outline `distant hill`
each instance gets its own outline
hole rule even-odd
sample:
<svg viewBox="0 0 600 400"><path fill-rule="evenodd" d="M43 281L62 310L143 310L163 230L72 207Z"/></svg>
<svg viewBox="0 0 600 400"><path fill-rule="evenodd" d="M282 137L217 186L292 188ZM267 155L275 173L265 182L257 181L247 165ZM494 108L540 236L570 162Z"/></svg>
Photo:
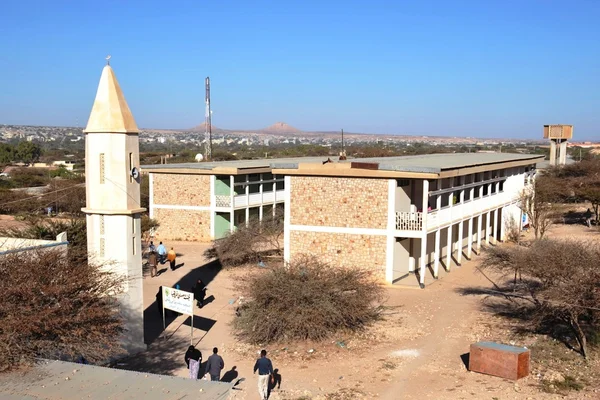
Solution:
<svg viewBox="0 0 600 400"><path fill-rule="evenodd" d="M204 122L190 129L192 131L205 132L206 128L205 129L205 124ZM211 126L211 131L214 133L220 132L225 130L219 128L214 125Z"/></svg>
<svg viewBox="0 0 600 400"><path fill-rule="evenodd" d="M276 123L266 128L260 130L259 132L263 133L272 134L294 134L301 133L302 131L283 122L276 122Z"/></svg>

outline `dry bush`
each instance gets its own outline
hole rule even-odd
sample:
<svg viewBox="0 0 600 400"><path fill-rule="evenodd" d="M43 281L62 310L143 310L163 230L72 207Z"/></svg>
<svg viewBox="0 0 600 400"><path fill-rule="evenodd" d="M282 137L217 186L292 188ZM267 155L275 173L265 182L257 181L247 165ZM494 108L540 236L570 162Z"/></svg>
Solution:
<svg viewBox="0 0 600 400"><path fill-rule="evenodd" d="M527 215L529 223L534 231L535 239L542 239L548 229L555 219L560 213L560 208L557 203L561 200L557 194L561 184L559 179L541 176L534 181L533 187L524 189L520 195L519 202L519 206L523 213Z"/></svg>
<svg viewBox="0 0 600 400"><path fill-rule="evenodd" d="M237 329L239 337L248 342L265 344L289 339L312 340L320 340L328 338L340 331L355 331L360 330L379 316L383 290L371 273L364 270L332 267L313 258L304 257L284 266L279 266L242 278L236 287L247 301L241 305L233 326Z"/></svg>
<svg viewBox="0 0 600 400"><path fill-rule="evenodd" d="M283 217L282 213L278 213L273 217L268 217L260 221L254 217L249 220L247 225L243 225L237 228L234 232L229 234L224 238L215 241L212 247L205 252L206 258L218 258L223 266L237 266L257 262L263 253L274 254L280 256L282 255L283 240Z"/></svg>
<svg viewBox="0 0 600 400"><path fill-rule="evenodd" d="M528 247L516 246L496 247L488 249L483 265L487 268L492 268L504 276L514 278L513 293L506 294L512 303L507 305L520 315L526 316L528 323L538 330L562 331L560 339L569 344L570 338L575 338L580 353L587 358L587 338L597 332L600 315L598 307L600 303L600 269L598 265L600 258L600 245L597 241L553 240L537 240ZM517 272L523 278L516 284Z"/></svg>
<svg viewBox="0 0 600 400"><path fill-rule="evenodd" d="M518 223L514 218L510 218L505 222L505 227L506 237L508 242L516 243L520 243L522 234Z"/></svg>
<svg viewBox="0 0 600 400"><path fill-rule="evenodd" d="M82 355L91 362L99 362L120 353L119 338L122 331L122 324L115 298L106 293L118 293L123 283L121 278L86 262L75 262L58 251L47 250L38 252L21 252L0 256L0 292L2 296L0 303L0 371L8 370L29 363L37 357L73 360Z"/></svg>

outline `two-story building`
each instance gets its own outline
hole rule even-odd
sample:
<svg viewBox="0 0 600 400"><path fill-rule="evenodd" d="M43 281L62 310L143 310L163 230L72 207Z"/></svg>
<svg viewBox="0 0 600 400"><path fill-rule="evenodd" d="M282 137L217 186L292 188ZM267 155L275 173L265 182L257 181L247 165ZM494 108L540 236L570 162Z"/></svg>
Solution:
<svg viewBox="0 0 600 400"><path fill-rule="evenodd" d="M155 234L156 240L185 240L208 241L221 238L241 224L253 218L261 219L283 212L284 196L284 177L271 172L271 160L244 160L238 161L169 164L142 166L143 173L149 173L150 187L149 214L161 224ZM292 158L280 160L296 164L299 159Z"/></svg>
<svg viewBox="0 0 600 400"><path fill-rule="evenodd" d="M206 241L222 237L253 217L261 219L282 209L284 216L284 257L287 262L302 254L314 255L333 265L370 269L388 282L415 282L422 286L480 250L482 244L496 243L504 239L508 227L521 228L522 214L518 204L520 193L532 182L536 163L542 160L544 156L500 153L469 153L359 159L336 161L321 157L155 165L142 167L150 176L150 215L161 223L155 238L162 240L177 239Z"/></svg>
<svg viewBox="0 0 600 400"><path fill-rule="evenodd" d="M531 184L536 165L544 156L500 153L485 154L469 153L362 159L328 163L300 162L294 165L273 163L272 173L285 177L285 229L284 240L285 260L290 261L298 254L314 254L331 264L373 270L390 284L414 276L423 288L429 275L437 279L442 268L448 272L453 265L460 265L464 256L467 260L485 244L494 243L504 239L507 227L514 226L521 228L522 215L518 203L520 194L526 186Z"/></svg>

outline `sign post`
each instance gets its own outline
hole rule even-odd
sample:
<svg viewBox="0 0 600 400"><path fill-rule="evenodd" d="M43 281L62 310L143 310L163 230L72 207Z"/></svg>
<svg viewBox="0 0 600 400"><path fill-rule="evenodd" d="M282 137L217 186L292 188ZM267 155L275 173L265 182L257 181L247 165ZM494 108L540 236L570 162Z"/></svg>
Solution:
<svg viewBox="0 0 600 400"><path fill-rule="evenodd" d="M193 293L163 286L162 288L163 306L163 327L166 332L165 312L165 308L182 314L189 315L191 319L191 343L193 346L193 322L194 312L193 301L194 303Z"/></svg>

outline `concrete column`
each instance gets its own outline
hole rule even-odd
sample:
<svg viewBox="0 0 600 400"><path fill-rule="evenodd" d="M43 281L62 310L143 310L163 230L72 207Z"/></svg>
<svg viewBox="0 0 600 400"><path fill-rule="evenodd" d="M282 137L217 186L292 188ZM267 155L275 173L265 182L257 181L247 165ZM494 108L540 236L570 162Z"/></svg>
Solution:
<svg viewBox="0 0 600 400"><path fill-rule="evenodd" d="M486 215L486 219L485 236L485 241L486 245L489 245L490 243L490 239L489 241L490 236L490 232L491 226L490 228L491 222L491 213L489 210Z"/></svg>
<svg viewBox="0 0 600 400"><path fill-rule="evenodd" d="M285 193L284 200L284 262L289 263L291 259L291 250L290 246L291 240L291 232L290 228L291 222L290 201L291 197L291 176L285 176L284 181L285 188L284 189ZM275 209L275 202L273 205L273 209Z"/></svg>
<svg viewBox="0 0 600 400"><path fill-rule="evenodd" d="M425 232L421 237L420 261L420 268L419 279L420 287L423 288L425 287L424 283L425 283L426 258L427 246L427 233Z"/></svg>
<svg viewBox="0 0 600 400"><path fill-rule="evenodd" d="M249 181L249 175L246 175L246 179L245 192L246 200L245 219L245 225L248 226L249 218L249 206L250 208L249 201L250 188Z"/></svg>
<svg viewBox="0 0 600 400"><path fill-rule="evenodd" d="M386 251L386 267L385 278L388 283L392 283L394 279L394 258L395 236L394 236L396 228L396 203L395 205L397 182L395 179L388 179L388 206L387 215L388 213L387 226ZM406 269L409 269L408 264Z"/></svg>
<svg viewBox="0 0 600 400"><path fill-rule="evenodd" d="M450 216L451 220L450 224L447 229L447 243L446 266L446 270L450 272L450 267L452 260L451 258L453 250L452 246L453 244L452 239L453 231L452 233L453 227L453 223L452 221L454 217L453 212L453 208L454 192L450 192L448 195L448 202L450 210ZM452 188L454 185L454 180L455 179L451 178L450 187Z"/></svg>
<svg viewBox="0 0 600 400"><path fill-rule="evenodd" d="M505 241L506 239L505 234L506 236L505 229L505 207L502 207L501 210L499 219L500 227L500 241Z"/></svg>
<svg viewBox="0 0 600 400"><path fill-rule="evenodd" d="M566 164L567 148L567 142L568 141L564 140L560 143L559 161L559 165L564 165Z"/></svg>
<svg viewBox="0 0 600 400"><path fill-rule="evenodd" d="M464 230L463 232L464 226L463 228L464 223L461 219L458 224L458 236L456 249L457 253L456 260L457 258L457 265L460 266L462 261L462 256L463 238Z"/></svg>
<svg viewBox="0 0 600 400"><path fill-rule="evenodd" d="M549 159L550 165L556 165L556 157L557 145L555 140L551 140L550 143L550 157Z"/></svg>
<svg viewBox="0 0 600 400"><path fill-rule="evenodd" d="M153 184L153 173L149 173L149 216L150 218L154 218L154 205Z"/></svg>
<svg viewBox="0 0 600 400"><path fill-rule="evenodd" d="M211 239L215 239L215 229L216 207L215 186L216 176L211 174L209 180L210 190L209 188L210 194L210 235Z"/></svg>
<svg viewBox="0 0 600 400"><path fill-rule="evenodd" d="M482 224L482 220L483 214L480 214L477 218L477 234L476 232L477 237L477 241L476 245L477 251L477 255L480 255L481 251L481 240Z"/></svg>
<svg viewBox="0 0 600 400"><path fill-rule="evenodd" d="M262 221L263 219L263 205L264 201L263 196L263 182L262 184L263 178L263 174L259 174L259 178L261 182L259 186L260 198L259 216L259 220Z"/></svg>
<svg viewBox="0 0 600 400"><path fill-rule="evenodd" d="M434 259L434 278L437 279L438 277L439 266L440 256L440 230L438 227L435 232L435 238Z"/></svg>
<svg viewBox="0 0 600 400"><path fill-rule="evenodd" d="M494 209L493 212L493 236L492 234L493 239L493 243L496 245L498 242L498 215L499 217L498 209Z"/></svg>
<svg viewBox="0 0 600 400"><path fill-rule="evenodd" d="M230 232L234 232L234 194L235 196L234 187L234 176L230 174Z"/></svg>
<svg viewBox="0 0 600 400"><path fill-rule="evenodd" d="M469 261L472 257L472 253L473 233L473 217L469 218L468 234L467 253L467 258Z"/></svg>

